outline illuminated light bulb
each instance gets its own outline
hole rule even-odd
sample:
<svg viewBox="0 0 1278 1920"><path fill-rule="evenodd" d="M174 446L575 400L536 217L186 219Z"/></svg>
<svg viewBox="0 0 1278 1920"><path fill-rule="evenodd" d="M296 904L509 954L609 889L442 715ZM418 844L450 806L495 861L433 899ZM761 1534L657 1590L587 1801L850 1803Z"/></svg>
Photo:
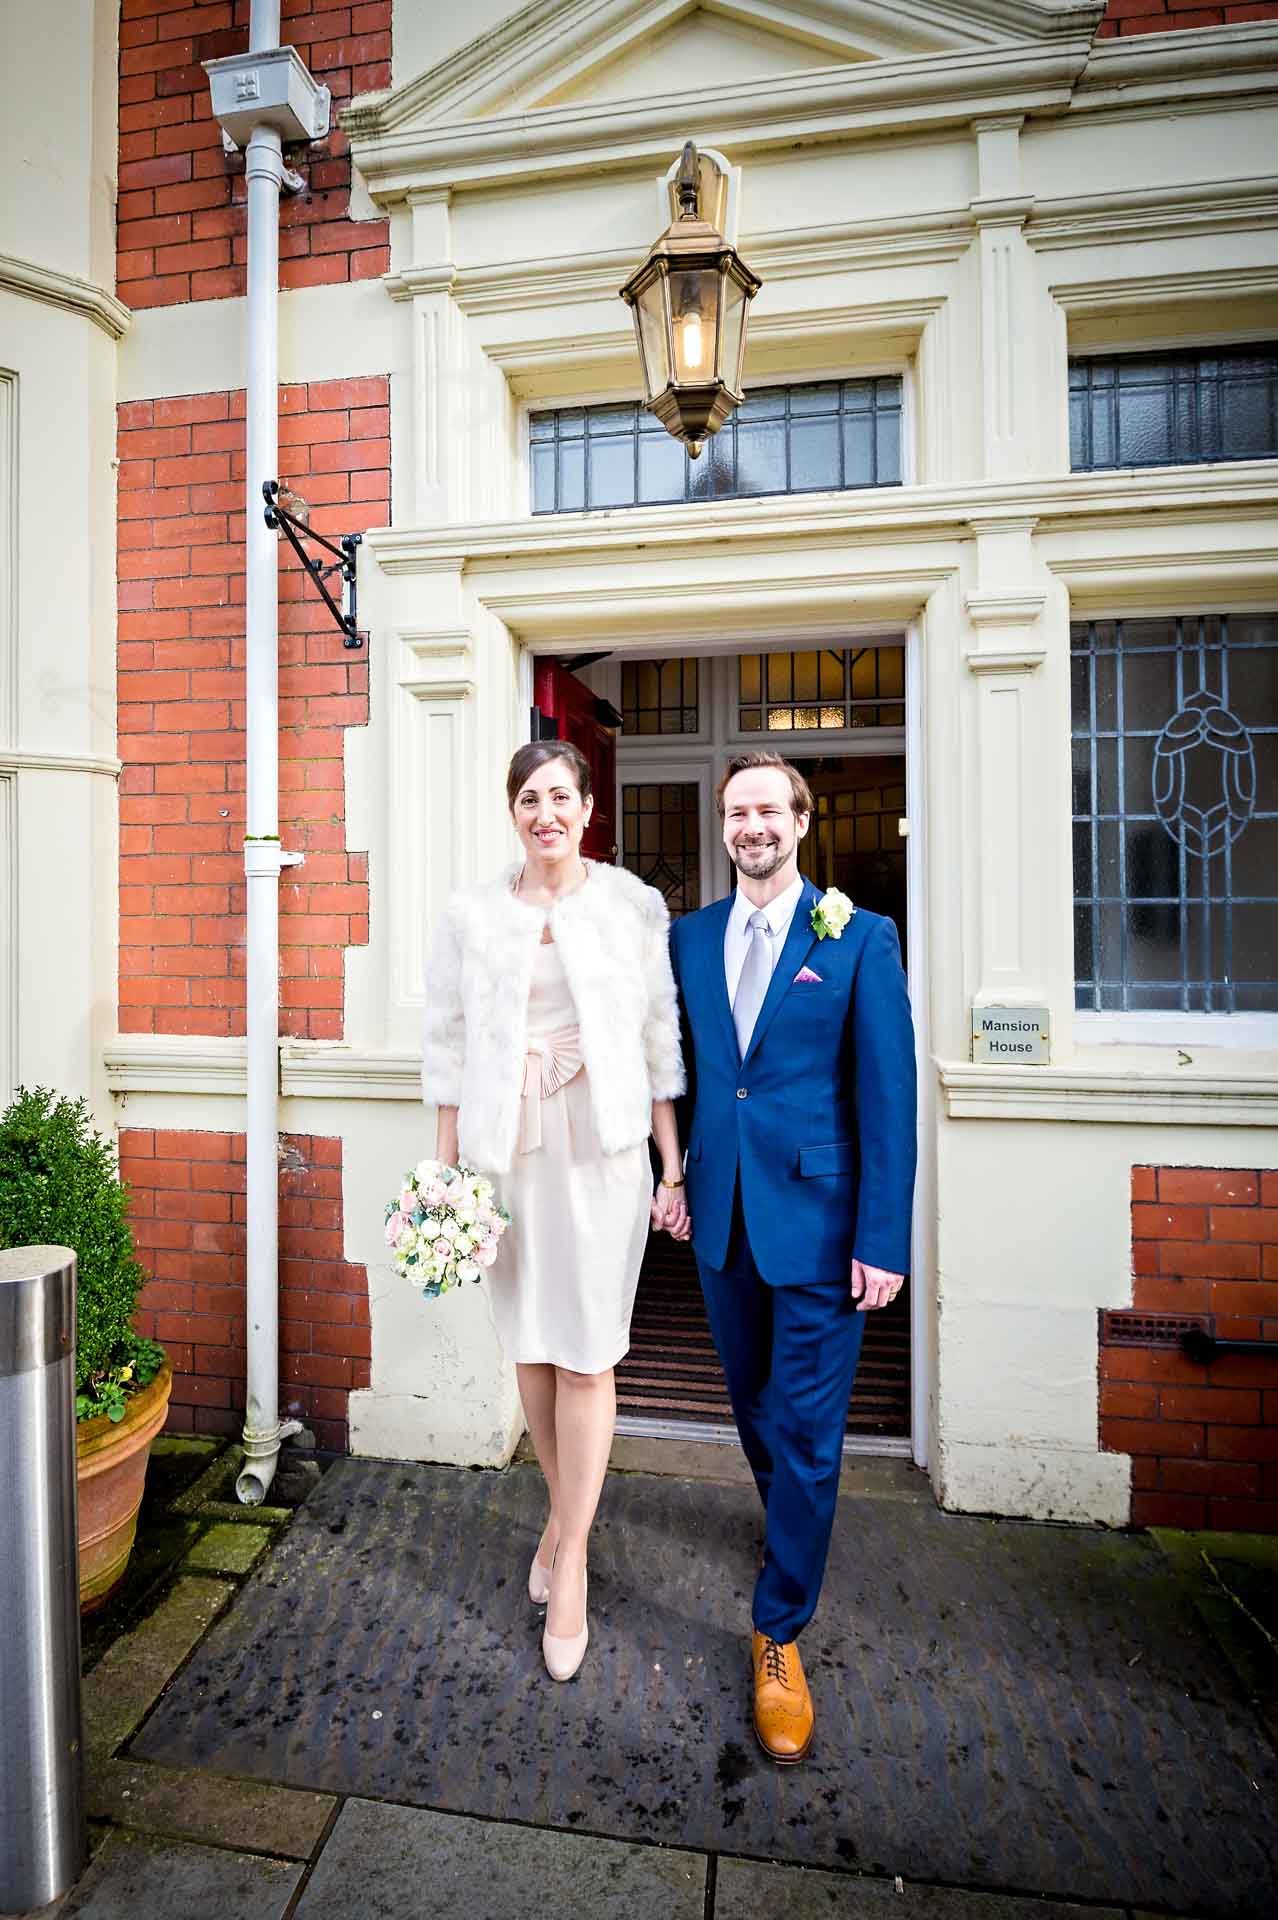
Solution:
<svg viewBox="0 0 1278 1920"><path fill-rule="evenodd" d="M688 369L697 369L701 367L703 351L702 324L699 314L690 314L681 320L682 336L682 354L685 365Z"/></svg>

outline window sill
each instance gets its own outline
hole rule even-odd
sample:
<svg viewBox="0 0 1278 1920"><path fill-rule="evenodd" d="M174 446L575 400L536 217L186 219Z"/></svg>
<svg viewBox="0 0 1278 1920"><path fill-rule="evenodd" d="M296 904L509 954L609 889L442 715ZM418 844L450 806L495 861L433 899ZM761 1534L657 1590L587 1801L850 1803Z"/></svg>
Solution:
<svg viewBox="0 0 1278 1920"><path fill-rule="evenodd" d="M998 1119L1156 1125L1278 1126L1278 1051L1243 1051L1204 1049L1191 1061L1181 1061L1176 1047L1114 1047L1082 1049L1067 1063L1041 1067L987 1066L941 1059L936 1062L945 1114L950 1119Z"/></svg>

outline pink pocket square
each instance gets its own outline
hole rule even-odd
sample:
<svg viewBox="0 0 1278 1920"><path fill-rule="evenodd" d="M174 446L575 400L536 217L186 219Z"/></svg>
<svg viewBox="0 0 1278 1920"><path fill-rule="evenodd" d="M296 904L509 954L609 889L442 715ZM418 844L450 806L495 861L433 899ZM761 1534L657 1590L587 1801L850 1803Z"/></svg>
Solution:
<svg viewBox="0 0 1278 1920"><path fill-rule="evenodd" d="M822 983L823 977L805 965L799 971L794 977L794 984L807 983Z"/></svg>

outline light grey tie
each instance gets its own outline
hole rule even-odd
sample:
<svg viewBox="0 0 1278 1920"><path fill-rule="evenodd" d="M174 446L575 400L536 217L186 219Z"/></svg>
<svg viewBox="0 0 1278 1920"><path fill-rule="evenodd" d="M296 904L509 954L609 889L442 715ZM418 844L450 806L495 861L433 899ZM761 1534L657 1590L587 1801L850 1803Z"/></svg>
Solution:
<svg viewBox="0 0 1278 1920"><path fill-rule="evenodd" d="M772 973L771 938L769 923L765 912L757 910L748 918L751 938L733 1002L733 1016L741 1058L745 1058L760 1009L766 996Z"/></svg>

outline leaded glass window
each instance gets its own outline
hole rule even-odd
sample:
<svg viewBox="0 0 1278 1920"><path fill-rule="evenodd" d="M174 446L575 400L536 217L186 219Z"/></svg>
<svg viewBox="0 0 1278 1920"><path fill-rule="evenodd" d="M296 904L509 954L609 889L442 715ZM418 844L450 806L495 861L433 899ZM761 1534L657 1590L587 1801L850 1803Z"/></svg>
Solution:
<svg viewBox="0 0 1278 1920"><path fill-rule="evenodd" d="M700 906L700 794L696 782L648 782L622 784L622 865L662 893L673 916L693 911Z"/></svg>
<svg viewBox="0 0 1278 1920"><path fill-rule="evenodd" d="M1081 471L1278 456L1278 347L1262 345L1166 353L1072 359L1069 370L1071 468Z"/></svg>
<svg viewBox="0 0 1278 1920"><path fill-rule="evenodd" d="M637 735L696 733L699 725L699 663L695 657L676 657L664 660L624 662L621 669L621 704L624 734Z"/></svg>
<svg viewBox="0 0 1278 1920"><path fill-rule="evenodd" d="M530 450L534 514L901 484L902 381L900 375L754 389L695 461L644 407L630 403L558 409L530 415Z"/></svg>
<svg viewBox="0 0 1278 1920"><path fill-rule="evenodd" d="M1278 1009L1278 614L1230 615L1082 622L1072 628L1073 839L1076 1005L1089 1010L1159 1009L1228 1012Z"/></svg>
<svg viewBox="0 0 1278 1920"><path fill-rule="evenodd" d="M738 662L738 725L742 732L794 732L832 728L901 727L905 724L904 693L904 647L900 645L741 655Z"/></svg>

